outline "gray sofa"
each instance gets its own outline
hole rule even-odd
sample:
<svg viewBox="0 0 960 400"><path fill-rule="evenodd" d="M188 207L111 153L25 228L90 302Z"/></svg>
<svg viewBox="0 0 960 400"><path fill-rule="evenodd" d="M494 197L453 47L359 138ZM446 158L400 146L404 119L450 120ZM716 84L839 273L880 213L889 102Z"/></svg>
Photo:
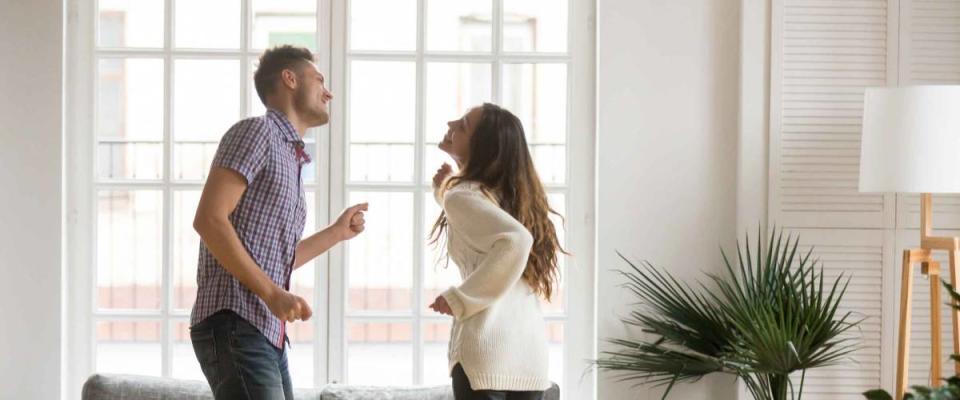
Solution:
<svg viewBox="0 0 960 400"><path fill-rule="evenodd" d="M93 374L83 385L82 400L214 400L206 382L129 375ZM450 386L420 387L378 387L343 385L329 385L316 389L295 389L295 398L299 400L453 400L453 395ZM556 384L544 395L544 400L559 400L559 390Z"/></svg>

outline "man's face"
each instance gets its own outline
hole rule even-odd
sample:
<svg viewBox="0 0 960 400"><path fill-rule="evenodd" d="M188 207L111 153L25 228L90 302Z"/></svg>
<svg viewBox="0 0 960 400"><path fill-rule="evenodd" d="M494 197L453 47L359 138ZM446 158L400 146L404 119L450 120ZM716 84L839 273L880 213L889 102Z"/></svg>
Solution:
<svg viewBox="0 0 960 400"><path fill-rule="evenodd" d="M309 62L300 67L300 71L297 88L295 93L294 104L299 114L312 126L318 126L326 124L329 120L328 105L333 96L325 86L325 78L314 63Z"/></svg>

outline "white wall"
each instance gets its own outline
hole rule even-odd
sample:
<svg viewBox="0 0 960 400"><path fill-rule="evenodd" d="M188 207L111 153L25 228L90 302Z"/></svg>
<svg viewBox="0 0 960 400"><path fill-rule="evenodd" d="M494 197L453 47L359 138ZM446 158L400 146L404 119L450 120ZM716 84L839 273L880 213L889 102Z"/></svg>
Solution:
<svg viewBox="0 0 960 400"><path fill-rule="evenodd" d="M60 397L61 259L62 45L62 2L54 0L4 0L0 5L0 356L0 399L56 399Z"/></svg>
<svg viewBox="0 0 960 400"><path fill-rule="evenodd" d="M618 318L626 314L633 299L617 286L623 282L612 270L626 266L615 254L617 250L636 259L646 259L682 278L702 278L702 271L720 271L719 246L731 246L736 234L740 7L740 0L598 0L598 261L598 338L622 336L626 331ZM737 393L732 379L720 377L676 388L671 398L715 400L734 399ZM660 399L658 392L617 382L609 373L600 373L598 399Z"/></svg>

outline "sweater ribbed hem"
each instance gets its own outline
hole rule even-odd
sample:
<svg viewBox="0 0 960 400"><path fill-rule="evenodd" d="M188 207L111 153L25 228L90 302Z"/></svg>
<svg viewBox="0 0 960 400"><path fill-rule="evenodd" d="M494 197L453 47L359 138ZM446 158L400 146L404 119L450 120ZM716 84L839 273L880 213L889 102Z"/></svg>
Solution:
<svg viewBox="0 0 960 400"><path fill-rule="evenodd" d="M511 391L544 391L548 389L552 386L552 382L547 378L543 377L527 376L505 375L476 372L465 366L460 361L451 361L449 369L451 373L456 364L460 364L468 378L471 389L475 391L482 390Z"/></svg>
<svg viewBox="0 0 960 400"><path fill-rule="evenodd" d="M523 391L542 391L548 389L551 385L550 380L539 377L499 375L479 373L475 373L471 376L468 372L468 378L470 381L470 386L474 390Z"/></svg>

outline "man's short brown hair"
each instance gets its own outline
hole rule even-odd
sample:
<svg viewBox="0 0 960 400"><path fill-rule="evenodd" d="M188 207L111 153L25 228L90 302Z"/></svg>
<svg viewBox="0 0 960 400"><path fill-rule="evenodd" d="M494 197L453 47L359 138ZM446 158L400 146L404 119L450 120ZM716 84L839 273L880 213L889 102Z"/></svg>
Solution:
<svg viewBox="0 0 960 400"><path fill-rule="evenodd" d="M283 70L288 69L292 69L300 75L299 67L306 62L314 62L314 55L309 49L301 47L297 47L289 45L281 45L268 49L260 56L258 66L254 75L254 80L255 86L258 96L264 105L266 105L266 98L273 92Z"/></svg>

